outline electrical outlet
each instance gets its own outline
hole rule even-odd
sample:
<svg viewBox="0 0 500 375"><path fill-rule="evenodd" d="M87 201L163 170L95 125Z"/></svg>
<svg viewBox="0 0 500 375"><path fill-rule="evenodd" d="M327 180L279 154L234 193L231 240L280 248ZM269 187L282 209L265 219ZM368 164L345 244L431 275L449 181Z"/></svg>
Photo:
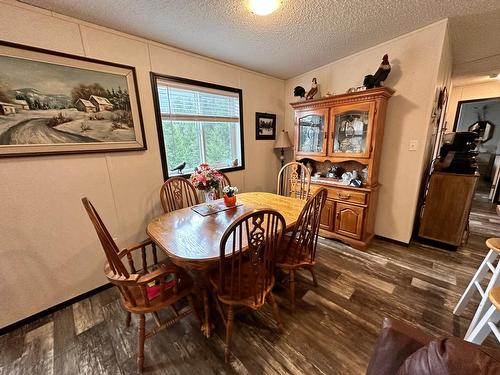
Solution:
<svg viewBox="0 0 500 375"><path fill-rule="evenodd" d="M411 151L417 151L418 141L416 140L410 140L409 145L409 146L408 150Z"/></svg>

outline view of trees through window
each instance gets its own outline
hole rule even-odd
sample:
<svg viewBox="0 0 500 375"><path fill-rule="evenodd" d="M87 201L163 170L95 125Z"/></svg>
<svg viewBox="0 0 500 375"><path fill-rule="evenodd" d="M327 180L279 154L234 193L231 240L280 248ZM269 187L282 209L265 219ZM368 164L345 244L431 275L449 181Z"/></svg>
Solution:
<svg viewBox="0 0 500 375"><path fill-rule="evenodd" d="M185 162L184 173L190 173L198 164L205 163L219 169L238 167L242 165L241 150L240 117L240 96L234 92L224 92L220 90L211 90L207 88L160 81L158 85L159 102L162 121L163 139L168 168L171 169Z"/></svg>
<svg viewBox="0 0 500 375"><path fill-rule="evenodd" d="M186 161L186 170L193 170L194 167L204 162L212 166L220 168L232 166L233 159L231 147L233 134L239 132L239 123L178 121L167 120L163 120L163 133L168 165L172 168ZM202 141L204 141L204 159L202 149ZM202 132L203 138L200 136Z"/></svg>

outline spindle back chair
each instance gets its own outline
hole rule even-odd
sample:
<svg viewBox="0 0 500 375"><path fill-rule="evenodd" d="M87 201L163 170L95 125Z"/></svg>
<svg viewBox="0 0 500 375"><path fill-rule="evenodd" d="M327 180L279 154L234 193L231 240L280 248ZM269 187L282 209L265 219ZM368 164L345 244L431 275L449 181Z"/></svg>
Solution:
<svg viewBox="0 0 500 375"><path fill-rule="evenodd" d="M234 315L234 306L238 305L249 307L255 310L261 307L266 301L271 304L276 321L280 330L283 328L276 302L271 291L274 285L274 275L275 253L278 247L286 227L285 221L282 215L275 210L265 209L247 213L241 216L232 223L223 234L220 245L219 271L211 275L211 281L214 286L217 300L228 306L227 321L219 304L219 310L226 325L226 346L225 357L227 362L229 358Z"/></svg>
<svg viewBox="0 0 500 375"><path fill-rule="evenodd" d="M181 177L170 177L163 185L160 190L160 200L165 213L199 204L200 202L195 188L188 179Z"/></svg>
<svg viewBox="0 0 500 375"><path fill-rule="evenodd" d="M114 284L120 292L123 306L127 312L126 325L130 327L131 313L139 314L139 321L138 368L141 373L144 366L144 341L158 332L171 326L189 314L195 312L192 297L192 280L184 270L172 264L159 263L155 245L150 239L121 250L117 246L91 202L86 198L82 198L82 202L99 238L107 260L104 269L105 274L110 283ZM175 317L162 323L156 312L165 307L172 307L175 313ZM145 328L145 313L153 314L157 327L146 333ZM179 313L175 308L174 304L183 298L187 298L190 307ZM141 253L140 268L136 265L133 254L140 249ZM148 265L148 257L147 250L149 245L153 254L149 257L153 260ZM126 257L127 265L123 262Z"/></svg>
<svg viewBox="0 0 500 375"><path fill-rule="evenodd" d="M230 180L227 175L222 172L219 173L222 175L222 180L221 180L219 188L217 192L217 198L222 198L223 196L223 189L228 186L231 186L231 184Z"/></svg>
<svg viewBox="0 0 500 375"><path fill-rule="evenodd" d="M302 268L309 270L313 279L314 286L317 286L317 281L313 269L315 262L316 250L322 210L326 202L327 196L327 191L324 187L316 191L308 200L301 212L297 221L290 235L283 240L277 254L277 267L289 271L290 291L290 295L292 311L295 309L295 273L297 269Z"/></svg>
<svg viewBox="0 0 500 375"><path fill-rule="evenodd" d="M277 181L277 194L279 195L288 196L300 199L306 200L309 194L311 177L310 172L302 163L296 162L291 162L284 165L279 171Z"/></svg>

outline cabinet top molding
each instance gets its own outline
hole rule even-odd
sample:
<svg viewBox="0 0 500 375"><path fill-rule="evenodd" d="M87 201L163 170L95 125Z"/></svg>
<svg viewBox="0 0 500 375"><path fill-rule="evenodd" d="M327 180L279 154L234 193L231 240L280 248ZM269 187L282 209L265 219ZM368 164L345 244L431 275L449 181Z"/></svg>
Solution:
<svg viewBox="0 0 500 375"><path fill-rule="evenodd" d="M289 103L295 109L312 109L328 107L344 103L352 103L370 100L370 99L379 98L389 99L394 93L393 89L386 87L377 88L361 91L331 96L323 98L304 101Z"/></svg>

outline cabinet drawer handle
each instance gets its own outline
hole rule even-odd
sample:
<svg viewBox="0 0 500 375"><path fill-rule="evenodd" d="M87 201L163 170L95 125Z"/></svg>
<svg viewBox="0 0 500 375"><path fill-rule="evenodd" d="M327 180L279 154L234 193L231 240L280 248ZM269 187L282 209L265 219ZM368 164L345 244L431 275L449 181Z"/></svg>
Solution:
<svg viewBox="0 0 500 375"><path fill-rule="evenodd" d="M340 192L337 193L338 198L342 200L346 200L350 199L350 194L342 195L342 193Z"/></svg>

